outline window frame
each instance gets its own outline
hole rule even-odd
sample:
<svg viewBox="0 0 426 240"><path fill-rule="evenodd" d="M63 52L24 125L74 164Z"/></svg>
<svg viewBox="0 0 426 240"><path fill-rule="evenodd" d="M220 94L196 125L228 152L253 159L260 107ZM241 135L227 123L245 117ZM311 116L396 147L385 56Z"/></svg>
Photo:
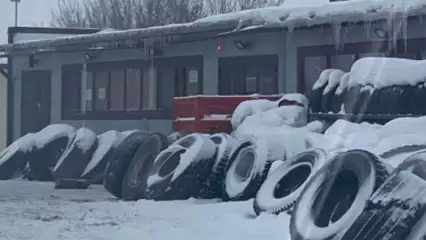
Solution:
<svg viewBox="0 0 426 240"><path fill-rule="evenodd" d="M108 87L106 94L107 102L107 111L99 111L95 110L95 91L96 73L93 80L92 91L93 89L92 98L92 111L87 111L83 112L80 108L78 112L65 106L65 102L69 103L65 99L72 96L67 95L67 89L62 88L62 100L61 104L62 112L62 120L122 120L145 119L169 119L172 117L172 113L171 109L160 109L158 102L158 97L162 90L158 87L156 96L157 100L157 109L149 110L140 109L138 110L127 110L125 105L124 110L111 110L110 107L111 95L110 90L111 76L110 72L115 70L140 69L143 71L147 65L147 61L139 61L106 62L93 63L87 64L87 72L108 71L108 79L107 83ZM73 70L82 72L83 68L83 64L74 64L70 65L62 65L62 84L65 80L65 74L70 72L63 69L71 69L71 65ZM82 106L82 78L80 73L80 79L75 80L79 82L78 97L79 106ZM141 73L141 91L140 98L142 98L143 88L142 84L143 78ZM127 85L127 79L125 75L125 85ZM142 102L140 102L140 106L142 106Z"/></svg>

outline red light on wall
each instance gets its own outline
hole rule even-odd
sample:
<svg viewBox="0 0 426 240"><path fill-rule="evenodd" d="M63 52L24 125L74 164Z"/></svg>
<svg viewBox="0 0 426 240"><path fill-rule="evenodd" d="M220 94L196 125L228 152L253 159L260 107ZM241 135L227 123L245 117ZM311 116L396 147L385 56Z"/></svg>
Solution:
<svg viewBox="0 0 426 240"><path fill-rule="evenodd" d="M218 52L222 50L222 46L221 45L217 45L216 48L217 53Z"/></svg>

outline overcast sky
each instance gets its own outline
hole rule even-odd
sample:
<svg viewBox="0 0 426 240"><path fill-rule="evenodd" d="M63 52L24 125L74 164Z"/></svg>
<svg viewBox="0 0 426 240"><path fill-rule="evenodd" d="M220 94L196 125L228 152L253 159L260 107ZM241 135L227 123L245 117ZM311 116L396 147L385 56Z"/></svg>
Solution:
<svg viewBox="0 0 426 240"><path fill-rule="evenodd" d="M41 26L41 24L48 26L50 19L50 13L51 9L55 8L57 0L21 0L21 3L19 5L18 12L19 26ZM9 0L0 0L0 44L7 43L7 28L14 25L14 4Z"/></svg>

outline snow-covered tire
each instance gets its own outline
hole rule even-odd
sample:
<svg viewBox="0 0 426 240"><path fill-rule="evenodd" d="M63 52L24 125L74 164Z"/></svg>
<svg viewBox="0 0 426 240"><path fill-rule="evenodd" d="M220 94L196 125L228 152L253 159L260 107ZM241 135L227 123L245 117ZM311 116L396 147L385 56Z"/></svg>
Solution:
<svg viewBox="0 0 426 240"><path fill-rule="evenodd" d="M391 149L388 151L381 153L380 156L381 158L386 159L393 157L400 154L413 153L418 152L416 151L426 150L426 145L424 144L420 144L416 145L406 145Z"/></svg>
<svg viewBox="0 0 426 240"><path fill-rule="evenodd" d="M401 163L398 165L394 172L398 172L407 171L412 173L426 181L426 150L423 151L415 153L407 158Z"/></svg>
<svg viewBox="0 0 426 240"><path fill-rule="evenodd" d="M225 133L218 133L209 137L215 143L217 147L216 154L211 162L210 170L209 168L201 179L197 180L202 183L200 183L199 191L200 197L205 199L220 198L222 197L221 193L224 179L226 173L226 169L230 156L236 143L236 139L229 135Z"/></svg>
<svg viewBox="0 0 426 240"><path fill-rule="evenodd" d="M98 145L91 158L84 171L81 176L82 179L92 180L103 174L104 174L107 164L111 159L117 147L123 139L122 133L114 130L110 130L101 134L97 136ZM100 184L103 182L103 178L99 178L94 184Z"/></svg>
<svg viewBox="0 0 426 240"><path fill-rule="evenodd" d="M352 150L341 153L334 157L312 176L301 193L294 207L290 223L290 233L293 240L313 240L336 239L348 229L366 207L367 201L371 196L385 181L389 177L389 172L386 166L373 154L367 151L361 150ZM339 206L338 210L335 206Z"/></svg>
<svg viewBox="0 0 426 240"><path fill-rule="evenodd" d="M55 182L55 189L87 189L89 186L90 185L88 181L84 179L56 179Z"/></svg>
<svg viewBox="0 0 426 240"><path fill-rule="evenodd" d="M310 149L286 161L273 171L269 175L260 188L256 195L253 205L255 213L258 215L262 212L266 212L276 214L283 212L291 213L294 205L305 185L314 174L325 163L327 155L322 149Z"/></svg>
<svg viewBox="0 0 426 240"><path fill-rule="evenodd" d="M326 85L323 86L317 89L312 90L312 91L309 97L310 107L312 112L317 113L321 112L322 108L322 98L323 94L322 94L326 86Z"/></svg>
<svg viewBox="0 0 426 240"><path fill-rule="evenodd" d="M185 199L197 195L198 190L197 187L199 186L197 182L198 174L204 170L212 160L216 152L216 147L213 141L204 135L195 133L186 136L180 139L159 154L155 160L153 165L149 173L145 195L148 199L159 200L178 200Z"/></svg>
<svg viewBox="0 0 426 240"><path fill-rule="evenodd" d="M170 134L167 137L169 145L173 144L175 142L185 136L185 134L181 132L174 132Z"/></svg>
<svg viewBox="0 0 426 240"><path fill-rule="evenodd" d="M421 240L426 232L424 229L424 221L419 221L426 212L426 182L410 172L404 171L396 171L387 180L374 194L368 202L368 206L365 210L350 227L341 240L381 239L398 240L402 239ZM411 231L411 238L409 236Z"/></svg>
<svg viewBox="0 0 426 240"><path fill-rule="evenodd" d="M98 145L96 134L91 130L87 128L81 128L76 131L75 135L70 143L57 162L52 172L53 179L75 179L79 178L84 171L92 156Z"/></svg>
<svg viewBox="0 0 426 240"><path fill-rule="evenodd" d="M360 92L357 99L354 107L353 114L364 114L368 113L368 111L369 105L373 105L373 103L371 101L371 96L373 88L373 86L369 85L364 85L360 90Z"/></svg>
<svg viewBox="0 0 426 240"><path fill-rule="evenodd" d="M52 171L59 159L73 139L75 135L75 128L70 125L66 124L51 124L35 134L36 138L35 143L35 147L30 159L29 160L29 168L24 177L29 180L44 181L53 181Z"/></svg>
<svg viewBox="0 0 426 240"><path fill-rule="evenodd" d="M321 112L326 113L332 111L333 101L333 99L335 95L336 90L338 86L338 85L331 89L326 93L322 95L321 100Z"/></svg>
<svg viewBox="0 0 426 240"><path fill-rule="evenodd" d="M104 187L109 193L118 198L122 198L122 188L124 177L133 158L140 145L144 142L147 135L147 132L138 131L134 131L125 135L127 135L123 141L118 145L112 156L110 161L107 163L105 171L104 181L103 183Z"/></svg>
<svg viewBox="0 0 426 240"><path fill-rule="evenodd" d="M343 93L337 94L336 94L333 96L332 103L331 111L334 113L339 113L341 111L344 100L344 99L346 92L346 91L341 92Z"/></svg>
<svg viewBox="0 0 426 240"><path fill-rule="evenodd" d="M225 201L245 201L254 198L261 185L266 178L272 163L272 158L271 160L267 142L265 141L250 139L244 142L232 153L227 171L225 176L223 188L223 197Z"/></svg>
<svg viewBox="0 0 426 240"><path fill-rule="evenodd" d="M122 200L133 201L141 199L145 199L145 191L147 186L147 182L148 174L156 158L160 153L162 151L168 147L168 141L167 137L160 133L151 133L146 136L143 141L134 155L132 160L125 175L123 182L122 189Z"/></svg>
<svg viewBox="0 0 426 240"><path fill-rule="evenodd" d="M358 85L348 88L345 94L343 108L346 114L356 114L358 113L358 109L356 109L357 105L357 103L361 90L362 86L360 85Z"/></svg>
<svg viewBox="0 0 426 240"><path fill-rule="evenodd" d="M7 180L15 178L21 176L25 169L28 162L28 160L31 156L34 148L34 134L30 133L18 139L0 153L0 180Z"/></svg>

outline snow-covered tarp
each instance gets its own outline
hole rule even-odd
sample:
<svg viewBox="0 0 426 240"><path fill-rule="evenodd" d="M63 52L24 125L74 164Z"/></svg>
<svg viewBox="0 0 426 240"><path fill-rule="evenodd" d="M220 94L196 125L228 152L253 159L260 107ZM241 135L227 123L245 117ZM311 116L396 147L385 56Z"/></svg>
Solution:
<svg viewBox="0 0 426 240"><path fill-rule="evenodd" d="M426 13L426 3L422 0L354 0L348 1L326 3L315 6L308 4L305 6L297 4L295 5L288 3L278 7L271 7L259 9L247 10L238 12L212 16L201 19L191 23L177 24L140 29L136 29L120 31L105 31L100 33L85 35L64 37L46 40L32 41L10 45L0 45L0 51L11 51L12 49L49 48L71 44L86 44L105 41L117 41L176 35L194 33L205 32L211 30L229 32L254 29L259 28L288 28L291 32L294 28L327 24L339 24L345 22L358 22L363 21L367 22L392 18L405 18L408 16L414 16L421 15Z"/></svg>

